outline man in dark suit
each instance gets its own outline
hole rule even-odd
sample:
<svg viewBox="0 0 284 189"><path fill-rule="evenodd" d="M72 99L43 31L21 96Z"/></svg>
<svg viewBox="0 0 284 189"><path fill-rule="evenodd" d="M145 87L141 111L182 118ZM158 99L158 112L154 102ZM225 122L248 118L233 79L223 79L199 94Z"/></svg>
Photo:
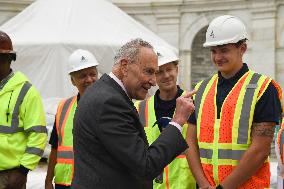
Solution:
<svg viewBox="0 0 284 189"><path fill-rule="evenodd" d="M104 75L93 85L89 87L80 101L78 107L74 120L74 178L72 184L72 188L77 189L88 189L92 188L99 189L148 189L152 188L152 181L163 169L168 164L178 155L188 148L187 144L181 133L181 127L187 120L194 108L191 98L192 93L189 93L177 99L176 110L174 117L167 127L155 142L149 146L137 112L132 102L132 99L140 100L145 99L147 93L150 88L156 84L155 74L158 70L157 57L151 45L147 42L140 39L136 39L127 43L120 48L114 59L115 63L113 67L112 72L108 75Z"/></svg>

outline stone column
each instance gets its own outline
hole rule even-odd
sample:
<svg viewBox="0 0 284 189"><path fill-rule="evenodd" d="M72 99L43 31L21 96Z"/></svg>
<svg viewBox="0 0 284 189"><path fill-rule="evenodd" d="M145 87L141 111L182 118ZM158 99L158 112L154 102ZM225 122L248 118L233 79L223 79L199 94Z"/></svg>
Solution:
<svg viewBox="0 0 284 189"><path fill-rule="evenodd" d="M180 52L180 56L179 73L179 78L178 76L179 83L182 88L186 90L191 90L191 51L189 50L181 50Z"/></svg>
<svg viewBox="0 0 284 189"><path fill-rule="evenodd" d="M177 48L179 47L179 38L180 18L180 14L179 10L180 2L176 1L177 2L172 1L174 2L162 3L155 3L151 6L153 6L153 12L156 18L157 30L157 34L162 38L168 42L170 44Z"/></svg>
<svg viewBox="0 0 284 189"><path fill-rule="evenodd" d="M269 76L275 79L275 63L276 59L275 50L275 45L276 33L275 29L276 25L276 10L275 6L274 1L254 1L252 7L252 18L250 38L249 42L251 46L251 59L250 57L251 62L248 62L250 68L256 71Z"/></svg>

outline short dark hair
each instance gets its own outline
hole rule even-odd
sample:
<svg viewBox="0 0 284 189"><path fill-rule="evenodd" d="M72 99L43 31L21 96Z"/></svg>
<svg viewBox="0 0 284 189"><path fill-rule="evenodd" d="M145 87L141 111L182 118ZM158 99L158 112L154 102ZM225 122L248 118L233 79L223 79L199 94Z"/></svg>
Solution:
<svg viewBox="0 0 284 189"><path fill-rule="evenodd" d="M246 43L247 39L243 39L234 44L237 48L241 46L242 44Z"/></svg>

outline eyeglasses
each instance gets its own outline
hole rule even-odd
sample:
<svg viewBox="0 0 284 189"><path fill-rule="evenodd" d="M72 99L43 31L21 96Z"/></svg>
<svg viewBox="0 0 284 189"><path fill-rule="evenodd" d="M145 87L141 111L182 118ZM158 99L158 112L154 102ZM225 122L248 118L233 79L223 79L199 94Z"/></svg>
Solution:
<svg viewBox="0 0 284 189"><path fill-rule="evenodd" d="M154 127L155 125L159 125L158 126L160 130L160 131L166 128L169 124L169 122L173 119L169 117L162 117L157 120L156 121L153 125L152 127Z"/></svg>

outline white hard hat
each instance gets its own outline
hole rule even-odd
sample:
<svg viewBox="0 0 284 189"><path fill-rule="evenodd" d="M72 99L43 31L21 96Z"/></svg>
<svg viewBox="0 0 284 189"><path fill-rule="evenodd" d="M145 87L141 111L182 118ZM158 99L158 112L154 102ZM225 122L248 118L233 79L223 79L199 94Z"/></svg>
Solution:
<svg viewBox="0 0 284 189"><path fill-rule="evenodd" d="M224 15L216 18L210 23L206 33L206 42L202 45L205 47L215 46L239 42L239 41L244 39L248 39L246 28L242 21L236 17L234 16L228 15Z"/></svg>
<svg viewBox="0 0 284 189"><path fill-rule="evenodd" d="M174 61L178 61L179 59L175 52L172 49L159 46L160 47L155 48L156 52L158 56L158 66L162 66L163 65Z"/></svg>
<svg viewBox="0 0 284 189"><path fill-rule="evenodd" d="M77 49L70 55L68 63L68 72L69 74L76 71L91 67L99 65L98 61L96 59L92 53L88 51L80 49Z"/></svg>

